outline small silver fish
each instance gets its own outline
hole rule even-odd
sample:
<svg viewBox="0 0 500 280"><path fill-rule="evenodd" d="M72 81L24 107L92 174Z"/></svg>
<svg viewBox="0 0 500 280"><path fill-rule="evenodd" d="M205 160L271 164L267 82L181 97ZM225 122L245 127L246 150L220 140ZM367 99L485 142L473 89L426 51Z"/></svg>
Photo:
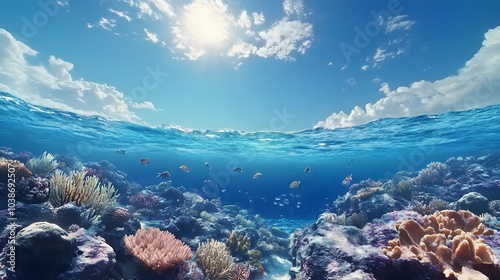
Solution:
<svg viewBox="0 0 500 280"><path fill-rule="evenodd" d="M344 180L342 181L342 185L348 186L352 180L352 174L351 174L347 176L346 176Z"/></svg>
<svg viewBox="0 0 500 280"><path fill-rule="evenodd" d="M304 172L308 173L306 172L310 172L310 168L308 167L306 167L304 171Z"/></svg>
<svg viewBox="0 0 500 280"><path fill-rule="evenodd" d="M204 165L209 169L211 169L211 167L209 163L207 162L206 161Z"/></svg>
<svg viewBox="0 0 500 280"><path fill-rule="evenodd" d="M236 167L232 169L234 170L232 171L241 172L243 171L241 167Z"/></svg>
<svg viewBox="0 0 500 280"><path fill-rule="evenodd" d="M185 165L181 165L179 168L183 171L187 173L189 173L189 168Z"/></svg>
<svg viewBox="0 0 500 280"><path fill-rule="evenodd" d="M158 173L157 177L166 178L171 176L171 175L168 171L164 171L159 173Z"/></svg>
<svg viewBox="0 0 500 280"><path fill-rule="evenodd" d="M126 151L122 149L119 149L115 151L118 153L121 154L126 154Z"/></svg>
<svg viewBox="0 0 500 280"><path fill-rule="evenodd" d="M256 179L261 177L262 175L262 173L258 172L257 172L253 175L253 179Z"/></svg>
<svg viewBox="0 0 500 280"><path fill-rule="evenodd" d="M151 163L150 162L147 158L144 158L140 160L139 163L139 164L143 165L147 165Z"/></svg>
<svg viewBox="0 0 500 280"><path fill-rule="evenodd" d="M292 181L289 187L293 189L297 188L300 184L300 180L294 180L296 181Z"/></svg>

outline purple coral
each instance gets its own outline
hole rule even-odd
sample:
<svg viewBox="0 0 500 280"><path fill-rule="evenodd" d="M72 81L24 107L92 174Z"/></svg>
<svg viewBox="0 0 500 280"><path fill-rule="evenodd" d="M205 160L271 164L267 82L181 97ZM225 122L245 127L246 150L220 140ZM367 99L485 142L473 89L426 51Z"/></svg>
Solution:
<svg viewBox="0 0 500 280"><path fill-rule="evenodd" d="M143 194L145 193L138 193L130 197L129 202L129 203L137 209L142 209L146 208L149 209L153 209L157 207L160 201L159 197L149 193Z"/></svg>

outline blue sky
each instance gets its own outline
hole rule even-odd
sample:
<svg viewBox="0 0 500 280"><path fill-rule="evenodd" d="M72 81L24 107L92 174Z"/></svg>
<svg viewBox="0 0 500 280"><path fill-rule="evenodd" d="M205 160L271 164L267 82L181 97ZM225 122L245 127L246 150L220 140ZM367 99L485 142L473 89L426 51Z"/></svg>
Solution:
<svg viewBox="0 0 500 280"><path fill-rule="evenodd" d="M215 130L225 128L248 131L271 130L295 131L316 127L337 128L362 124L384 117L401 117L468 109L500 103L499 83L500 71L500 2L496 1L351 1L325 1L171 0L76 1L60 0L21 1L7 0L0 5L0 90L6 91L35 104L85 114L97 114L105 117L153 125L168 124L186 128Z"/></svg>

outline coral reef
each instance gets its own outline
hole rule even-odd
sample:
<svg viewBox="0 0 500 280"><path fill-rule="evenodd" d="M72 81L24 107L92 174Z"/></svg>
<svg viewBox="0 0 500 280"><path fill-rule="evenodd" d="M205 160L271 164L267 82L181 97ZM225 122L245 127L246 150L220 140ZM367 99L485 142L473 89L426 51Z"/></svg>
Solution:
<svg viewBox="0 0 500 280"><path fill-rule="evenodd" d="M173 235L167 231L162 231L157 228L149 228L147 231L143 229L138 229L135 235L128 235L124 237L125 246L128 252L137 258L146 266L158 273L162 273L187 260L191 259L192 253L189 247L185 245Z"/></svg>
<svg viewBox="0 0 500 280"><path fill-rule="evenodd" d="M34 158L33 158L26 162L26 167L34 173L34 174L39 175L45 175L50 173L55 170L58 166L59 164L55 158L51 153L44 152L41 156Z"/></svg>
<svg viewBox="0 0 500 280"><path fill-rule="evenodd" d="M99 183L98 178L94 176L85 178L86 171L81 171L77 172L73 171L68 175L63 174L62 172L57 170L51 179L51 189L49 202L54 206L58 207L70 202L75 202L78 206L83 205L87 205L98 212L102 212L115 204L118 195L112 184L102 185Z"/></svg>
<svg viewBox="0 0 500 280"><path fill-rule="evenodd" d="M432 215L424 216L424 221L423 226L411 219L395 225L400 237L389 242L389 246L383 252L393 259L405 258L409 259L413 258L417 259L423 263L431 263L434 265L439 265L446 277L454 276L460 279L460 277L471 277L468 279L479 279L480 273L472 269L472 264L482 264L493 265L493 251L483 240L477 237L479 235L490 235L494 233L491 229L487 230L481 222L480 218L468 211L461 211L443 210Z"/></svg>
<svg viewBox="0 0 500 280"><path fill-rule="evenodd" d="M122 207L117 207L115 208L111 208L104 212L101 216L101 224L107 228L111 229L119 227L123 227L129 220L130 216L127 209L126 209Z"/></svg>
<svg viewBox="0 0 500 280"><path fill-rule="evenodd" d="M197 264L201 267L208 280L229 279L230 277L234 277L236 266L224 243L212 239L206 242L201 243L196 251L196 260Z"/></svg>
<svg viewBox="0 0 500 280"><path fill-rule="evenodd" d="M18 200L27 203L43 203L49 200L49 196L50 186L50 182L47 178L39 177L32 177L27 178L23 177L18 182L16 190L17 192Z"/></svg>

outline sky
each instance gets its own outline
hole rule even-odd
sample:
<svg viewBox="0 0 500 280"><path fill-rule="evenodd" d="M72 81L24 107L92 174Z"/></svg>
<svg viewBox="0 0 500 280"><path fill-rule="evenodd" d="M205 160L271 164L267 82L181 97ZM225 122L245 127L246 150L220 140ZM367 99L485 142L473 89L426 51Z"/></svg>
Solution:
<svg viewBox="0 0 500 280"><path fill-rule="evenodd" d="M230 129L248 131L295 131L320 127L332 129L363 124L379 119L434 114L500 104L500 1L488 1L317 1L287 0L282 1L244 0L135 0L110 1L30 0L25 1L5 0L0 5L0 89L34 104L86 115L95 115L153 126L164 125L203 130Z"/></svg>

